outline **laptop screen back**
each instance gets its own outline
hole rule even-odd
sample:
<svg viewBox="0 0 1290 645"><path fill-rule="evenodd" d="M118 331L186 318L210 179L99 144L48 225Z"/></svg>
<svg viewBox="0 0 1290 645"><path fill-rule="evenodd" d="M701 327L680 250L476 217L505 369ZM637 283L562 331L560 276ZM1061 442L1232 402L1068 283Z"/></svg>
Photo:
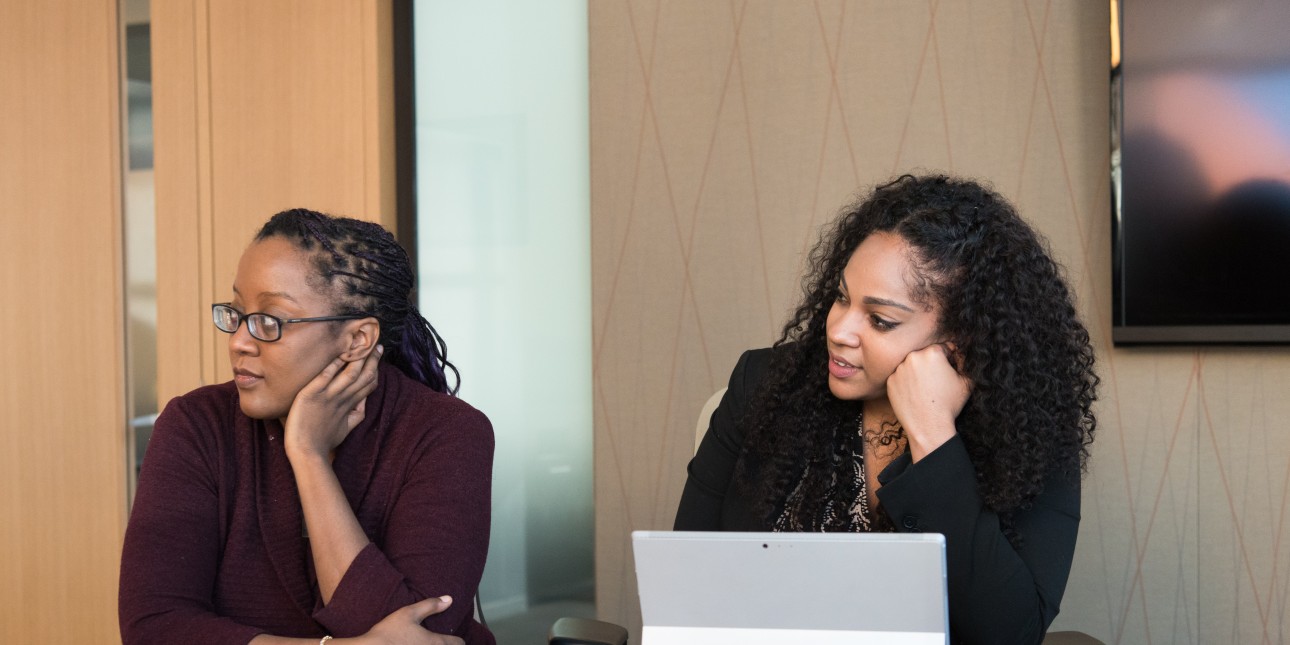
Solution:
<svg viewBox="0 0 1290 645"><path fill-rule="evenodd" d="M633 542L644 627L642 645L797 643L827 645L947 643L947 620L944 537L938 534L850 534L659 532L634 531Z"/></svg>

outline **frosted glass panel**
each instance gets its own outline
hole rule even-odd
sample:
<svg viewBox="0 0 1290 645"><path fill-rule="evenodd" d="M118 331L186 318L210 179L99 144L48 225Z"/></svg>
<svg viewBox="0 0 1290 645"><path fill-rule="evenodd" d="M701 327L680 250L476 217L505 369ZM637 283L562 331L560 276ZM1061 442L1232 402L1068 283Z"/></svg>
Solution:
<svg viewBox="0 0 1290 645"><path fill-rule="evenodd" d="M421 306L448 343L448 357L463 373L461 397L489 415L496 433L492 539L481 592L484 613L503 644L544 642L549 615L590 615L593 597L592 438L586 2L478 1L439 1L415 3L418 241Z"/></svg>
<svg viewBox="0 0 1290 645"><path fill-rule="evenodd" d="M118 6L123 27L121 34L124 53L123 78L124 141L126 145L123 193L124 274L126 285L125 309L127 317L126 338L127 432L127 505L132 503L137 476L158 410L156 391L157 371L156 338L157 311L156 300L156 255L152 120L152 95L149 0L123 0Z"/></svg>

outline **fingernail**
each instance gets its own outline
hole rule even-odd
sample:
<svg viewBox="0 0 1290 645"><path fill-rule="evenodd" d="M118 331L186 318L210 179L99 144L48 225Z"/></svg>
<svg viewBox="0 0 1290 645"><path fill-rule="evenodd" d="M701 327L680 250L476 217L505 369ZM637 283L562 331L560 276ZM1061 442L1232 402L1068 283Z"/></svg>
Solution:
<svg viewBox="0 0 1290 645"><path fill-rule="evenodd" d="M449 604L452 602L452 598L447 595L443 595L445 596L440 596L439 599L443 602L447 604Z"/></svg>
<svg viewBox="0 0 1290 645"><path fill-rule="evenodd" d="M383 354L384 350L384 346L380 345L378 345L377 350L378 355Z"/></svg>

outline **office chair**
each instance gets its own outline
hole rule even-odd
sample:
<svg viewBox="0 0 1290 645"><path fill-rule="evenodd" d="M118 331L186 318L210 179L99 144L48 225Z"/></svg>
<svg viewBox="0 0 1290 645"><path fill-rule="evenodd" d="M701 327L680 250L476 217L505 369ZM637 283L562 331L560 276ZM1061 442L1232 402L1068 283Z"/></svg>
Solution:
<svg viewBox="0 0 1290 645"><path fill-rule="evenodd" d="M628 639L628 633L626 629L618 625L596 620L566 617L558 619L552 626L548 638L548 645L627 645Z"/></svg>

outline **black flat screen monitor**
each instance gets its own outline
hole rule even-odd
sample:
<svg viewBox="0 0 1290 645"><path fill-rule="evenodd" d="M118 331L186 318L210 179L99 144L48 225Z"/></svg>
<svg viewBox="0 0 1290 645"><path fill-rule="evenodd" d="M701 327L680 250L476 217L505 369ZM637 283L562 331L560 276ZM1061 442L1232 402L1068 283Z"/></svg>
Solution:
<svg viewBox="0 0 1290 645"><path fill-rule="evenodd" d="M1122 0L1119 17L1120 39L1112 48L1112 145L1114 272L1114 341L1118 344L1151 343L1290 343L1290 0Z"/></svg>

